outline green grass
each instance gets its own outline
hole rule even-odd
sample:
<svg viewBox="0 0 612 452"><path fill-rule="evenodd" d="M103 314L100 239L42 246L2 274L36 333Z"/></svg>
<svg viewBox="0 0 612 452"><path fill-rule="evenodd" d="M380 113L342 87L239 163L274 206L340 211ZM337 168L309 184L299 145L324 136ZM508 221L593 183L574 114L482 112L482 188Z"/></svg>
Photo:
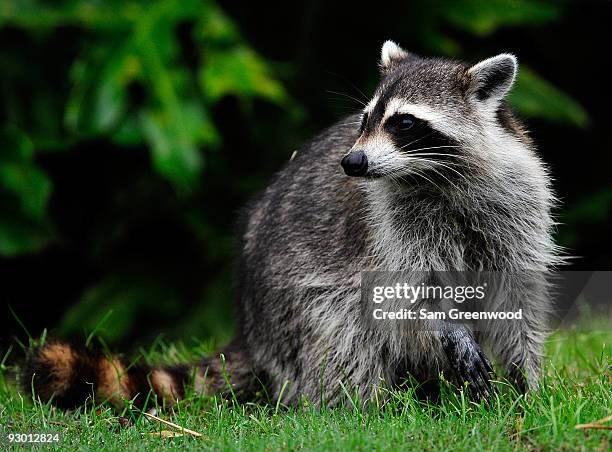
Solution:
<svg viewBox="0 0 612 452"><path fill-rule="evenodd" d="M52 448L126 450L205 448L220 449L355 449L366 450L398 449L509 450L520 449L610 450L612 430L576 430L575 425L591 422L612 414L612 383L610 346L612 335L610 331L573 332L554 333L547 345L547 362L539 393L526 399L501 386L500 395L488 405L471 403L455 393L446 394L438 405L416 401L409 392L390 392L386 406L373 406L368 409L342 408L317 410L307 407L289 409L275 404L236 404L231 401L191 396L177 406L174 412L162 411L159 416L201 433L202 437L161 438L154 436L155 432L173 429L147 420L128 410L118 413L107 407L90 407L74 412L63 412L50 406L32 402L30 394L19 394L5 372L0 385L0 429L4 438L0 440L1 449L8 432L60 432L63 438ZM145 352L145 358L174 362L200 354L205 347L200 344L189 347L180 344L160 347L158 343L154 352ZM126 428L121 425L119 415L132 419Z"/></svg>

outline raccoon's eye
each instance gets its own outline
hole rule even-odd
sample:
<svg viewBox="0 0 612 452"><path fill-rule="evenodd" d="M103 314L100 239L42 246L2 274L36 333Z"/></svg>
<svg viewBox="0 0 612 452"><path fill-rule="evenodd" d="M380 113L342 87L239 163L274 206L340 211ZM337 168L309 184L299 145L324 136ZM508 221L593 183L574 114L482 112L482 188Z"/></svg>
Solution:
<svg viewBox="0 0 612 452"><path fill-rule="evenodd" d="M363 132L367 123L368 117L368 113L364 113L362 119L359 130L360 133L364 133Z"/></svg>
<svg viewBox="0 0 612 452"><path fill-rule="evenodd" d="M400 132L404 132L412 128L416 122L416 118L412 115L408 114L398 114L391 117L387 122L388 125L396 131Z"/></svg>

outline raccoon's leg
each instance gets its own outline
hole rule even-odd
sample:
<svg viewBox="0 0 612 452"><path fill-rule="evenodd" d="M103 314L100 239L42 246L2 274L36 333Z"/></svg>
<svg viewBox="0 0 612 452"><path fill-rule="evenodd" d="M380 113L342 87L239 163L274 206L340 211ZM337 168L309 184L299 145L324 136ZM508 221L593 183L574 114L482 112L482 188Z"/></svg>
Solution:
<svg viewBox="0 0 612 452"><path fill-rule="evenodd" d="M507 320L502 323L485 322L480 329L483 333L483 338L504 370L507 377L522 392L537 390L540 375L544 344L547 337L548 321L551 311L546 275L538 272L506 276L504 292L502 292L498 302L493 308L497 311L517 312L522 309L522 319Z"/></svg>
<svg viewBox="0 0 612 452"><path fill-rule="evenodd" d="M439 333L441 342L445 353L459 383L468 383L468 390L472 398L479 400L483 399L488 400L492 393L492 389L490 383L490 375L493 370L489 361L474 338L471 332L465 327L461 325L453 325L445 323Z"/></svg>
<svg viewBox="0 0 612 452"><path fill-rule="evenodd" d="M537 328L528 327L521 322L514 322L508 321L501 332L499 329L490 333L487 342L504 370L508 379L522 392L538 390L538 382L540 375L540 369L544 343L546 339L546 334Z"/></svg>
<svg viewBox="0 0 612 452"><path fill-rule="evenodd" d="M61 408L75 408L90 400L100 403L109 402L119 409L127 401L132 401L135 406L142 409L145 405L154 406L155 398L161 404L170 405L183 398L187 389L191 388L197 393L207 394L228 392L232 392L238 397L245 396L253 387L256 381L243 352L233 344L223 350L224 360L217 357L204 359L196 365L150 366L137 363L133 364L121 358L82 350L63 342L50 342L31 351L21 371L21 381L23 389L29 393L33 387L34 395L44 402L50 401Z"/></svg>

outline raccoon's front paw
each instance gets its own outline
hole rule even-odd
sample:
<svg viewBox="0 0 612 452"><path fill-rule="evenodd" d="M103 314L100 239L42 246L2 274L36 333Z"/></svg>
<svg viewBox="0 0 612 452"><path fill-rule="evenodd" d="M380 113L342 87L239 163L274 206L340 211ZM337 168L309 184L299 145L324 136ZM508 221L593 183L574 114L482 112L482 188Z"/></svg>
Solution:
<svg viewBox="0 0 612 452"><path fill-rule="evenodd" d="M493 371L491 364L477 343L469 332L464 328L458 328L442 332L440 336L441 342L450 364L459 382L463 384L467 383L467 388L471 398L475 400L489 400L493 393L493 390L490 382L491 374Z"/></svg>

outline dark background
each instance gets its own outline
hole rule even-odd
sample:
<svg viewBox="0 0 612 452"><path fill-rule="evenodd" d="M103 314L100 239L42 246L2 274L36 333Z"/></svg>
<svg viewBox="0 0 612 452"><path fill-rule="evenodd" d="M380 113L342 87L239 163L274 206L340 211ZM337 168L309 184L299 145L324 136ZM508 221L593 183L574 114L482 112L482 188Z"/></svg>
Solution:
<svg viewBox="0 0 612 452"><path fill-rule="evenodd" d="M26 343L27 335L16 319L36 338L45 327L60 336L84 337L93 331L111 346L132 348L156 338L228 340L233 326L233 225L238 209L259 190L306 139L361 106L347 95L362 100L376 87L378 57L382 41L392 38L414 53L444 55L474 61L508 50L519 57L522 72L509 101L526 121L544 160L550 164L561 203L557 239L575 257L570 268L584 270L612 269L612 155L609 144L609 58L611 2L498 0L412 1L361 4L317 1L271 3L194 1L129 1L3 2L0 9L0 349L20 340Z"/></svg>

